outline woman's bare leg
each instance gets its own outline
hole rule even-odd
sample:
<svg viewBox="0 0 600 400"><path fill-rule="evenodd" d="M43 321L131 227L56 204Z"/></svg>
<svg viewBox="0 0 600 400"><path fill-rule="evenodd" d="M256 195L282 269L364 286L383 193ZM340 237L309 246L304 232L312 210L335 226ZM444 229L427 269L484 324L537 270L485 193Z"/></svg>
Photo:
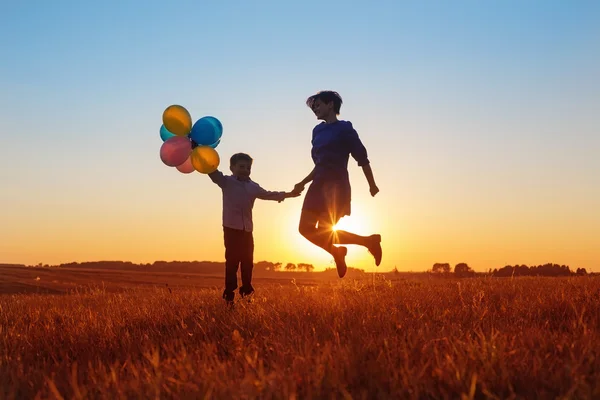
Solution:
<svg viewBox="0 0 600 400"><path fill-rule="evenodd" d="M308 240L312 243L322 248L333 256L340 279L346 274L347 268L345 261L345 257L347 253L347 249L342 246L338 247L334 246L334 233L332 229L333 224L325 218L317 213L306 210L302 210L299 227L299 232Z"/></svg>
<svg viewBox="0 0 600 400"><path fill-rule="evenodd" d="M299 227L299 233L312 243L322 248L329 253L333 255L335 251L333 244L334 244L332 230L325 229L320 222L320 217L318 213L306 210L302 210Z"/></svg>
<svg viewBox="0 0 600 400"><path fill-rule="evenodd" d="M336 230L338 231L334 231L334 243L339 244L350 244L361 245L366 247L373 256L375 260L376 266L380 265L382 256L381 241L381 235L377 234L372 235L368 236L362 236L349 232L341 230Z"/></svg>
<svg viewBox="0 0 600 400"><path fill-rule="evenodd" d="M358 235L347 231L341 230L335 230L334 233L334 239L335 243L344 244L353 244L367 247L370 243L371 237Z"/></svg>

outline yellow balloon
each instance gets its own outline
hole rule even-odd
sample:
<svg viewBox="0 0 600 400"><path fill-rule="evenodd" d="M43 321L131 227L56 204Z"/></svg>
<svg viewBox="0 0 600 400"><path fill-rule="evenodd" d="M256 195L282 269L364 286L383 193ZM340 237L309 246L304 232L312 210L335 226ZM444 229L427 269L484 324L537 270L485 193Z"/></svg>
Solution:
<svg viewBox="0 0 600 400"><path fill-rule="evenodd" d="M163 113L163 124L167 130L176 135L180 136L184 136L190 133L192 126L192 122L191 117L187 109L179 105L172 105L167 107Z"/></svg>
<svg viewBox="0 0 600 400"><path fill-rule="evenodd" d="M218 167L220 162L220 158L216 150L209 146L198 146L194 148L191 154L191 161L196 171L201 173L208 174L214 172Z"/></svg>

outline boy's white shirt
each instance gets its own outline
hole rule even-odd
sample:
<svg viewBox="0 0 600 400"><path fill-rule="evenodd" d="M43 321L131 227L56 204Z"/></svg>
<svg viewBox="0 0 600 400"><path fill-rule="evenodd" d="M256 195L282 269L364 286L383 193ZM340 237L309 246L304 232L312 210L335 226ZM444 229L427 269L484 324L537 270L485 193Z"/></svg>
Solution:
<svg viewBox="0 0 600 400"><path fill-rule="evenodd" d="M223 197L223 227L253 232L253 223L252 210L256 199L281 201L285 199L285 192L267 191L255 182L251 180L239 180L233 175L224 175L221 171L217 170L209 175L210 179L222 189Z"/></svg>

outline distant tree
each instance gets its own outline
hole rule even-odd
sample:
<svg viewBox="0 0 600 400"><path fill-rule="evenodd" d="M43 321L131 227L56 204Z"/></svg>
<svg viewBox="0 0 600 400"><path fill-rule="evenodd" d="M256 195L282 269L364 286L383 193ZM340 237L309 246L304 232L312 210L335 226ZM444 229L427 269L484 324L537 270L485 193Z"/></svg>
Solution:
<svg viewBox="0 0 600 400"><path fill-rule="evenodd" d="M568 266L548 263L547 264L535 266L519 265L512 266L508 265L498 270L493 270L493 276L500 277L532 276L568 276L573 275L573 273Z"/></svg>
<svg viewBox="0 0 600 400"><path fill-rule="evenodd" d="M579 275L587 275L587 270L584 268L579 268L576 270L576 274Z"/></svg>
<svg viewBox="0 0 600 400"><path fill-rule="evenodd" d="M285 267L286 272L287 271L291 271L296 269L296 265L292 263L287 263Z"/></svg>
<svg viewBox="0 0 600 400"><path fill-rule="evenodd" d="M467 263L459 263L455 266L454 271L455 275L461 277L474 276L475 274L474 270L473 270L469 267Z"/></svg>
<svg viewBox="0 0 600 400"><path fill-rule="evenodd" d="M255 262L254 269L257 271L269 271L274 269L275 264L271 262L267 261L260 261L256 263Z"/></svg>
<svg viewBox="0 0 600 400"><path fill-rule="evenodd" d="M277 262L273 264L273 269L274 271L278 271L281 270L282 266L282 263L281 262Z"/></svg>
<svg viewBox="0 0 600 400"><path fill-rule="evenodd" d="M498 270L494 270L494 276L503 277L527 276L534 274L531 269L525 265L516 265L514 266L508 265Z"/></svg>
<svg viewBox="0 0 600 400"><path fill-rule="evenodd" d="M314 266L312 264L302 263L298 263L297 265L297 269L300 270L304 270L307 272L311 272L314 270Z"/></svg>
<svg viewBox="0 0 600 400"><path fill-rule="evenodd" d="M535 267L534 267L538 275L547 276L566 276L573 275L569 267L565 265L561 265L549 263Z"/></svg>
<svg viewBox="0 0 600 400"><path fill-rule="evenodd" d="M435 263L432 268L432 272L435 273L450 273L451 269L450 264L448 263Z"/></svg>

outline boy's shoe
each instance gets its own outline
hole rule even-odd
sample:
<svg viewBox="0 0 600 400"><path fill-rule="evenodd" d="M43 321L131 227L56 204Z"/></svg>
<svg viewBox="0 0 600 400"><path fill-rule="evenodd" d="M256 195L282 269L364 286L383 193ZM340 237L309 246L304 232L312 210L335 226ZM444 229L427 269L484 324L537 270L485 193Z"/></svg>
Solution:
<svg viewBox="0 0 600 400"><path fill-rule="evenodd" d="M381 262L382 256L381 239L381 235L377 234L376 234L369 236L370 242L367 246L368 251L374 256L376 266L379 266Z"/></svg>
<svg viewBox="0 0 600 400"><path fill-rule="evenodd" d="M252 288L248 290L243 290L243 288L240 288L240 295L242 299L247 299L248 303L250 303L252 302L252 298L254 293L254 289Z"/></svg>
<svg viewBox="0 0 600 400"><path fill-rule="evenodd" d="M230 292L224 291L222 298L225 300L227 305L232 306L233 306L234 302L235 293L234 292Z"/></svg>
<svg viewBox="0 0 600 400"><path fill-rule="evenodd" d="M239 293L242 297L254 293L254 289L252 285L251 284L247 286L241 286L239 289Z"/></svg>
<svg viewBox="0 0 600 400"><path fill-rule="evenodd" d="M343 246L336 247L334 246L334 250L333 255L339 277L342 278L346 275L347 271L347 266L345 261L345 257L347 253L347 248Z"/></svg>

